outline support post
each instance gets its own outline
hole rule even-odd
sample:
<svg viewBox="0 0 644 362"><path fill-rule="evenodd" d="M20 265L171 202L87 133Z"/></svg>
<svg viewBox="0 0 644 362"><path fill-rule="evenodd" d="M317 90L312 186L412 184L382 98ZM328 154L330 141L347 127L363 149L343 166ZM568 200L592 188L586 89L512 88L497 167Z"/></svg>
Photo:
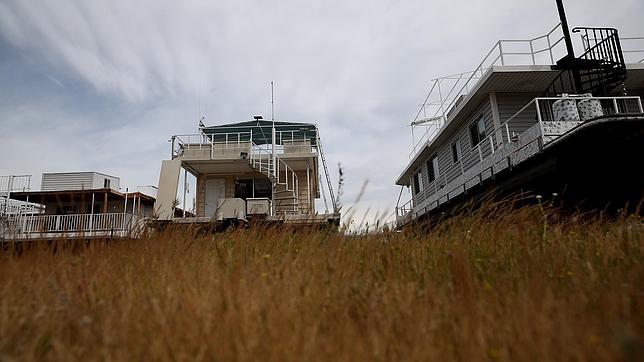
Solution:
<svg viewBox="0 0 644 362"><path fill-rule="evenodd" d="M563 0L556 0L559 15L562 26L562 31L563 33L567 51L567 67L572 71L576 92L580 92L582 88L580 73L575 60L574 50L571 37L567 20L563 3Z"/></svg>
<svg viewBox="0 0 644 362"><path fill-rule="evenodd" d="M182 206L183 210L183 214L182 215L184 219L186 216L186 203L187 177L187 171L188 170L184 169L183 196L183 201Z"/></svg>

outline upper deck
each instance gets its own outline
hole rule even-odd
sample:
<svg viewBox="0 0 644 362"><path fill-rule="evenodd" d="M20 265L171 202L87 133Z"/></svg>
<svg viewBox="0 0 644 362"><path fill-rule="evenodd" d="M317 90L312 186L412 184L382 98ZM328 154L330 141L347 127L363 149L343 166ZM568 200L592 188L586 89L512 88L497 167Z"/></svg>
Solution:
<svg viewBox="0 0 644 362"><path fill-rule="evenodd" d="M486 98L495 93L517 93L532 94L534 98L542 96L544 91L557 77L562 71L556 67L557 60L567 55L560 23L544 35L532 39L518 40L499 40L473 71L432 79L430 89L422 104L411 122L412 142L409 162L396 181L397 185L409 185L409 178L412 172L433 152L436 147L446 141L467 119ZM640 87L644 79L644 37L621 37L622 49L629 75L624 84L625 88ZM593 40L582 34L579 45L582 50L588 50L593 44Z"/></svg>
<svg viewBox="0 0 644 362"><path fill-rule="evenodd" d="M250 171L248 160L264 161L268 163L273 153L291 167L295 169L306 168L307 160L311 158L317 159L318 154L319 136L317 126L307 123L275 122L275 144L273 150L272 122L266 121L252 121L212 127L202 127L199 134L179 135L172 136L172 159L179 159L186 165L199 173L210 173L214 172L227 173L238 171L242 169Z"/></svg>

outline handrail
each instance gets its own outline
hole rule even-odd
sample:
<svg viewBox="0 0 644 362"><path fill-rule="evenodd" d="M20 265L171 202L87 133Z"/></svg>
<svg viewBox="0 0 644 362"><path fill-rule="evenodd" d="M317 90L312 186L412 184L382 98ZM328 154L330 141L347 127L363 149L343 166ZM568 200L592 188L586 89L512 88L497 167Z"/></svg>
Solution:
<svg viewBox="0 0 644 362"><path fill-rule="evenodd" d="M286 162L269 151L253 143L251 146L251 150L250 161L252 166L260 172L268 176L276 184L280 184L285 186L286 190L293 192L296 205L293 211L297 211L299 208L299 179L296 173ZM281 170L283 170L283 177L281 177ZM275 160L275 165L272 161Z"/></svg>
<svg viewBox="0 0 644 362"><path fill-rule="evenodd" d="M558 38L552 40L550 36L562 26L559 23L546 34L531 39L519 40L499 40L485 56L474 71L451 75L433 80L432 86L418 112L410 124L415 123L420 115L425 112L428 105L432 105L433 102L429 102L434 90L438 89L439 106L429 118L435 118L442 117L446 121L451 111L458 104L461 97L467 95L475 86L488 70L500 61L501 66L510 63L507 57L519 55L530 56L532 65L537 65L536 56L544 52L549 52L549 60L548 65L555 64L554 48L560 44L564 39L563 34ZM411 134L413 143L409 158L415 156L419 151L421 146L430 141L440 132L440 127L437 132L429 133L431 129L427 129L417 143ZM530 50L525 52L509 51L503 49L504 44L507 45L510 43L522 43L527 45ZM443 96L441 89L441 82L446 80L455 81L447 95ZM546 39L547 46L535 49L535 42L542 40ZM458 87L462 82L462 86ZM454 93L457 88L459 90Z"/></svg>
<svg viewBox="0 0 644 362"><path fill-rule="evenodd" d="M9 227L7 231L12 237L28 237L35 234L62 234L77 233L90 235L100 233L104 235L117 236L126 236L137 229L140 220L142 220L138 215L126 213L107 213L103 214L78 214L56 215L15 215L8 218Z"/></svg>
<svg viewBox="0 0 644 362"><path fill-rule="evenodd" d="M447 175L451 173L455 167L461 169L461 175L467 171L464 166L464 161L470 159L473 155L478 154L478 162L471 166L481 163L506 144L511 144L518 134L510 135L510 122L520 115L533 105L536 111L536 123L548 122L553 120L546 118L542 113L550 115L550 111L547 107L538 104L541 102L550 102L565 99L564 97L538 97L533 99L491 132L486 138L486 142L489 142L489 148L490 152L486 154L482 148L484 142L480 141L475 147L460 155L459 160L444 170L437 170L439 171L434 181L425 186L422 191L418 192L414 195L408 201L401 205L399 199L395 209L397 217L403 217L415 207L415 200L419 199L424 200L429 196L437 192L439 189L438 181L442 179L443 185L439 188L446 187L453 181L447 182ZM610 101L613 113L625 113L624 109L619 106L619 101L635 101L637 109L640 113L644 113L644 109L640 96L594 97L590 97L580 96L571 98L576 100L593 99L601 101ZM501 136L500 141L496 135L500 133L506 137ZM450 192L455 190L459 186L452 188ZM434 190L431 194L427 195L430 190Z"/></svg>

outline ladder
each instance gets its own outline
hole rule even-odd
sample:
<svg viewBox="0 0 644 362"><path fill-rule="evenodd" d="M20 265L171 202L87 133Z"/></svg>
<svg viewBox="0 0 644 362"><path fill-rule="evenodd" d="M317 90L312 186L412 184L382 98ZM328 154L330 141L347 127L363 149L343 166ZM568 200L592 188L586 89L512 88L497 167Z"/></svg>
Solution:
<svg viewBox="0 0 644 362"><path fill-rule="evenodd" d="M319 130L316 129L316 133L317 135L316 140L323 166L328 187L332 205L334 213L338 213L337 204L334 194L329 172L322 145L320 139L319 134Z"/></svg>

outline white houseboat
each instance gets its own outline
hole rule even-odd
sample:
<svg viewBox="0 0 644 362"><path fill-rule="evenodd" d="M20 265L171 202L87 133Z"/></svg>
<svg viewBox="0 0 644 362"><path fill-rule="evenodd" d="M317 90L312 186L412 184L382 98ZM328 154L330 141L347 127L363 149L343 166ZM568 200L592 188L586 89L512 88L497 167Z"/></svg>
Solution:
<svg viewBox="0 0 644 362"><path fill-rule="evenodd" d="M255 221L314 225L339 224L339 213L322 148L319 130L315 124L285 122L264 120L260 115L250 121L206 127L202 125L197 134L171 136L171 159L162 161L159 183L159 194L155 206L155 212L161 222L196 223L216 223L239 222L245 223ZM176 217L172 208L186 199L186 183L178 184L183 170L184 181L191 175L196 181L195 215ZM316 199L324 198L325 209L322 213L316 209ZM329 196L330 206L326 199L325 186ZM324 173L320 174L320 162Z"/></svg>
<svg viewBox="0 0 644 362"><path fill-rule="evenodd" d="M119 186L120 178L97 172L63 172L61 173L43 173L40 190L31 190L31 175L9 176L0 176L0 242L71 239L114 238L133 237L145 227L144 219L152 217L155 197L148 186L138 190L121 190Z"/></svg>
<svg viewBox="0 0 644 362"><path fill-rule="evenodd" d="M561 1L557 1L561 22L543 36L524 40L499 40L473 71L434 79L424 102L411 123L413 144L408 163L395 182L402 187L396 210L396 221L398 228L413 221L432 220L472 201L481 200L485 196L529 192L548 197L555 195L562 204L589 208L622 207L639 203L644 196L644 179L641 171L644 157L644 117L641 97L644 93L644 37L619 37L617 29L607 28L579 27L569 31ZM405 189L409 190L409 199L402 197Z"/></svg>

